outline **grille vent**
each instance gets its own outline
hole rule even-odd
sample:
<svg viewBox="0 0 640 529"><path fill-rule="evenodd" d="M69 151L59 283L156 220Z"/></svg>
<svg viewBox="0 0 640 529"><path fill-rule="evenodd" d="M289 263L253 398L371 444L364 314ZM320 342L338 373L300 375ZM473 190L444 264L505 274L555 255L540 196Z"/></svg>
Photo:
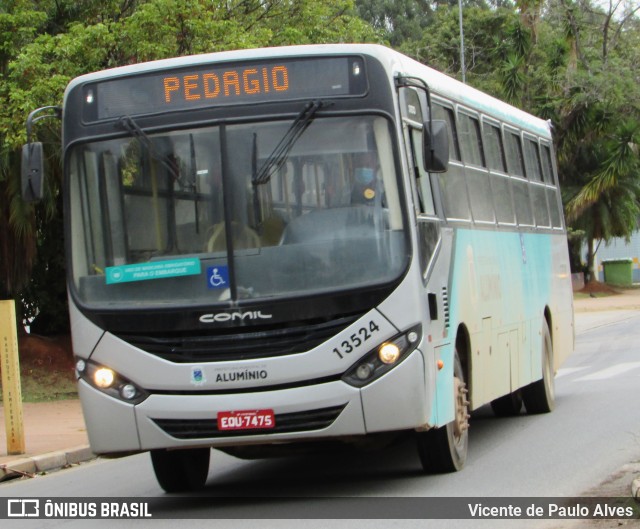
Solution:
<svg viewBox="0 0 640 529"><path fill-rule="evenodd" d="M443 302L444 318L445 328L449 329L450 325L450 311L448 291L447 287L442 287L442 298Z"/></svg>
<svg viewBox="0 0 640 529"><path fill-rule="evenodd" d="M216 332L173 332L142 335L136 334L118 334L119 338L134 346L168 361L176 363L209 362L252 359L282 356L305 352L315 347L341 331L362 315L358 314L334 319L329 321L298 323L292 326L276 326L248 327L220 330Z"/></svg>
<svg viewBox="0 0 640 529"><path fill-rule="evenodd" d="M186 440L254 435L260 435L299 432L318 430L329 427L337 418L347 404L339 406L307 411L281 414L275 416L275 428L266 429L230 430L218 430L216 418L191 420L181 419L152 419L154 423L169 435L175 438Z"/></svg>

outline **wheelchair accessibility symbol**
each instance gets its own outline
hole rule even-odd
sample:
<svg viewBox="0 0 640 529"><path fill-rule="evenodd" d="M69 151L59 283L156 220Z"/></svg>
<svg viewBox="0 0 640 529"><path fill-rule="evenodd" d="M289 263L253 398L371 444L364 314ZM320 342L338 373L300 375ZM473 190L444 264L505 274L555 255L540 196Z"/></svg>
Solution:
<svg viewBox="0 0 640 529"><path fill-rule="evenodd" d="M228 268L225 264L224 266L220 266L210 267L207 268L207 274L208 288L212 289L223 288L228 288L229 284L228 272Z"/></svg>

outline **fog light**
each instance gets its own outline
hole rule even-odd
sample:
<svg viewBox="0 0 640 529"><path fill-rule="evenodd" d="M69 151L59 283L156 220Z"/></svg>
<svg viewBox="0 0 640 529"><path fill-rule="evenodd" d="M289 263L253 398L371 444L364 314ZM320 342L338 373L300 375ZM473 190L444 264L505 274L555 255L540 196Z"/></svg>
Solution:
<svg viewBox="0 0 640 529"><path fill-rule="evenodd" d="M86 366L86 362L82 359L78 359L76 363L76 371L81 374L85 372Z"/></svg>
<svg viewBox="0 0 640 529"><path fill-rule="evenodd" d="M357 378L361 380L366 380L371 377L374 371L375 367L370 363L366 363L358 366L356 373Z"/></svg>
<svg viewBox="0 0 640 529"><path fill-rule="evenodd" d="M137 391L134 385L130 384L124 384L120 389L120 393L123 399L130 400L134 399L137 395Z"/></svg>
<svg viewBox="0 0 640 529"><path fill-rule="evenodd" d="M400 355L400 348L396 344L392 343L385 343L379 348L378 355L380 361L386 364L393 364L399 359Z"/></svg>
<svg viewBox="0 0 640 529"><path fill-rule="evenodd" d="M102 389L109 388L113 383L115 378L115 374L111 369L105 368L100 368L95 371L94 377L94 381L97 386Z"/></svg>

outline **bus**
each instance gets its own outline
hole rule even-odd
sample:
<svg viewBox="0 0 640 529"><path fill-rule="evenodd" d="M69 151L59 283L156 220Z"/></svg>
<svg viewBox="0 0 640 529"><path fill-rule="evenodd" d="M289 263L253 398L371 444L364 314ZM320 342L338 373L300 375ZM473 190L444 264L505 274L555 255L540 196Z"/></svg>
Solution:
<svg viewBox="0 0 640 529"><path fill-rule="evenodd" d="M149 452L158 483L167 492L194 490L206 485L212 447L241 458L266 457L339 444L361 448L398 435L413 437L425 472L450 472L462 469L467 457L470 412L489 404L498 416L550 412L554 407L554 373L574 347L573 303L566 235L550 124L385 47L366 44L338 44L230 51L137 64L84 75L71 81L53 114L62 118L65 224L69 308L79 392L91 447L96 454L114 456ZM23 190L25 198L38 199L43 175L42 144L29 140L23 151ZM27 128L44 116L39 108L30 115Z"/></svg>

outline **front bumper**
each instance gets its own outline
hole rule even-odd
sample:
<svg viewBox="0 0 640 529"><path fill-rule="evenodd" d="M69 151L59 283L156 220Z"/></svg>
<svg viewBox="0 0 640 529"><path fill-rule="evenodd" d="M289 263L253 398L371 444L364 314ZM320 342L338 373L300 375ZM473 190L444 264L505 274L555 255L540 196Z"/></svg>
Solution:
<svg viewBox="0 0 640 529"><path fill-rule="evenodd" d="M341 381L275 390L261 390L220 394L153 394L136 406L119 401L96 390L83 381L79 380L79 391L92 450L98 454L138 451L161 448L182 448L198 446L218 447L291 442L356 436L376 432L412 429L425 424L431 405L425 386L425 369L422 354L416 349L400 364L379 379L361 389L355 388ZM276 428L272 430L217 432L215 423L218 412L272 408L276 417ZM287 427L282 429L283 420Z"/></svg>

